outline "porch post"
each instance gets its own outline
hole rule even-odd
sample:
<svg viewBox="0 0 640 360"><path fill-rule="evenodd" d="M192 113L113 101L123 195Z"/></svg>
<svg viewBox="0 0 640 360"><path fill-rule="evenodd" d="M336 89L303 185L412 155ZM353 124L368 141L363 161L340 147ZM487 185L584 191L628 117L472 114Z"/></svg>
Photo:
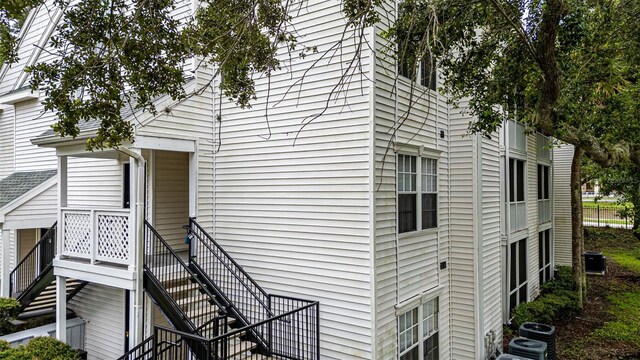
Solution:
<svg viewBox="0 0 640 360"><path fill-rule="evenodd" d="M189 155L189 217L196 217L197 207L197 152L190 152Z"/></svg>
<svg viewBox="0 0 640 360"><path fill-rule="evenodd" d="M62 208L68 207L68 196L67 171L68 173L67 164L67 156L58 156L58 165L57 174L58 180L57 184L58 190L58 218L56 236L57 249L55 257L60 258L63 248L63 241L64 221L62 217Z"/></svg>
<svg viewBox="0 0 640 360"><path fill-rule="evenodd" d="M62 342L66 342L66 334L67 322L66 318L67 308L66 285L66 277L62 276L56 276L56 333L57 339Z"/></svg>
<svg viewBox="0 0 640 360"><path fill-rule="evenodd" d="M136 204L131 209L132 220L131 224L134 231L134 237L132 237L131 246L134 250L132 253L134 267L133 269L136 273L136 290L131 292L132 319L133 327L130 333L130 343L137 345L143 340L144 330L144 313L143 272L145 249L144 235L145 175L146 162L138 149L129 160L136 165L135 171L131 171L131 204Z"/></svg>
<svg viewBox="0 0 640 360"><path fill-rule="evenodd" d="M137 199L137 194L140 190L138 187L138 162L136 158L130 156L130 163L129 180L130 188L129 201L130 205L129 222L129 255L130 261L129 266L129 270L134 271L136 270L136 257L137 245L136 240L138 231L137 226L137 210L138 206Z"/></svg>
<svg viewBox="0 0 640 360"><path fill-rule="evenodd" d="M10 297L10 281L9 277L11 269L10 268L10 229L1 229L2 263L1 271L0 294L3 297Z"/></svg>

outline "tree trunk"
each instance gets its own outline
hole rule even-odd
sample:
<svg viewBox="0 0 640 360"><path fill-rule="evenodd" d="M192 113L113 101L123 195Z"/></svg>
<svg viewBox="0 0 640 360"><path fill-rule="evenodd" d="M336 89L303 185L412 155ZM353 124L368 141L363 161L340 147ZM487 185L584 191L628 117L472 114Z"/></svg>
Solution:
<svg viewBox="0 0 640 360"><path fill-rule="evenodd" d="M581 176L580 175L581 163L584 153L583 149L576 146L571 167L571 202L572 224L572 254L573 276L578 294L579 304L580 308L583 308L585 297L586 299L586 283L583 257L584 249L583 215L582 206Z"/></svg>

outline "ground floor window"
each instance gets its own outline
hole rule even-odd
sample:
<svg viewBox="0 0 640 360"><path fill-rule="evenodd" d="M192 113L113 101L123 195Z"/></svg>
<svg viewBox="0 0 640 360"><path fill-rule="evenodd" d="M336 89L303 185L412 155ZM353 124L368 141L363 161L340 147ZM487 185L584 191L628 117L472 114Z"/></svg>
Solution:
<svg viewBox="0 0 640 360"><path fill-rule="evenodd" d="M552 245L551 236L551 232L549 229L539 233L538 243L539 247L539 281L540 285L552 278L553 272L551 261L551 251Z"/></svg>
<svg viewBox="0 0 640 360"><path fill-rule="evenodd" d="M402 360L439 360L438 316L439 310L438 297L424 302L412 309L401 314L398 318L399 340L399 359Z"/></svg>
<svg viewBox="0 0 640 360"><path fill-rule="evenodd" d="M527 243L526 238L518 241L511 243L509 249L509 313L519 304L527 301L528 292L527 271Z"/></svg>

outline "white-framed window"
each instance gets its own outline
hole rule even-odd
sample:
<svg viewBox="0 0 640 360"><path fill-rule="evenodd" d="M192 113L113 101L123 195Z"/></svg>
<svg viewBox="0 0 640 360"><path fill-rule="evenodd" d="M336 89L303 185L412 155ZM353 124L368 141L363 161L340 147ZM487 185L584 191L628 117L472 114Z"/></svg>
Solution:
<svg viewBox="0 0 640 360"><path fill-rule="evenodd" d="M528 298L527 263L527 238L511 243L509 247L509 272L508 276L509 282L509 314L518 304L526 302Z"/></svg>
<svg viewBox="0 0 640 360"><path fill-rule="evenodd" d="M539 248L538 247L539 261L539 281L540 285L549 280L553 277L553 270L551 261L552 253L552 249L551 230L547 228L547 230L539 232L538 242Z"/></svg>
<svg viewBox="0 0 640 360"><path fill-rule="evenodd" d="M514 121L507 121L508 141L508 145L511 150L519 151L526 154L527 148L527 138L524 125Z"/></svg>
<svg viewBox="0 0 640 360"><path fill-rule="evenodd" d="M552 143L550 138L540 133L537 133L537 157L541 160L547 162L551 162L551 147Z"/></svg>
<svg viewBox="0 0 640 360"><path fill-rule="evenodd" d="M545 165L538 164L538 200L545 200L550 198L550 167Z"/></svg>
<svg viewBox="0 0 640 360"><path fill-rule="evenodd" d="M508 209L510 216L510 231L512 232L524 229L527 225L526 192L526 161L515 158L509 158L507 163L508 181L508 190L507 195Z"/></svg>
<svg viewBox="0 0 640 360"><path fill-rule="evenodd" d="M397 180L398 198L397 202L398 214L398 232L403 233L433 228L438 226L437 174L438 164L436 159L412 155L402 154L398 154L397 163Z"/></svg>
<svg viewBox="0 0 640 360"><path fill-rule="evenodd" d="M438 319L439 309L438 298L436 297L422 303L398 316L398 356L399 360L416 360L420 359L429 360L439 360L439 339L438 334L439 326Z"/></svg>
<svg viewBox="0 0 640 360"><path fill-rule="evenodd" d="M398 64L398 74L403 77L415 82L417 84L428 88L432 90L436 90L437 84L436 74L437 66L435 59L432 56L427 59L423 59L415 66L402 59L401 58Z"/></svg>

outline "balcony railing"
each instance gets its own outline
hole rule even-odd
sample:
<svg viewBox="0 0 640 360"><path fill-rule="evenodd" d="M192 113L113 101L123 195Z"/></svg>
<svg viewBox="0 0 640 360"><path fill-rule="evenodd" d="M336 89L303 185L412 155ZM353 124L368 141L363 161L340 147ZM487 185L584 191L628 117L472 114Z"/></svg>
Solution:
<svg viewBox="0 0 640 360"><path fill-rule="evenodd" d="M538 222L541 224L551 221L551 200L549 199L541 199L539 200L538 201Z"/></svg>
<svg viewBox="0 0 640 360"><path fill-rule="evenodd" d="M62 208L60 229L62 242L60 252L63 257L87 259L93 264L98 261L115 264L130 265L133 260L131 253L130 211L126 209L76 209Z"/></svg>
<svg viewBox="0 0 640 360"><path fill-rule="evenodd" d="M527 211L526 202L522 201L520 202L513 202L507 204L510 216L510 231L511 233L527 228Z"/></svg>

